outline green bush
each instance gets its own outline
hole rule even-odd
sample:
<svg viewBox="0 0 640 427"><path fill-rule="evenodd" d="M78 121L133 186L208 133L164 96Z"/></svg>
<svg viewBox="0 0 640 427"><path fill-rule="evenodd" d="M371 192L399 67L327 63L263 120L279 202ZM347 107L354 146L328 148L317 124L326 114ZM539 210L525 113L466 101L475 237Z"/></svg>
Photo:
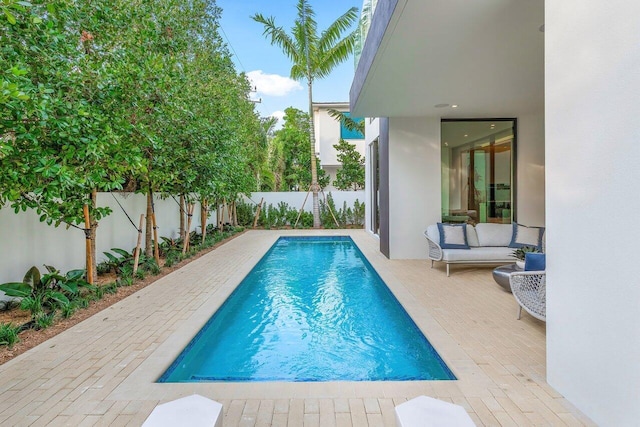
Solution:
<svg viewBox="0 0 640 427"><path fill-rule="evenodd" d="M6 324L2 323L0 326L0 345L8 346L10 348L20 340L18 334L20 331L20 326L15 326L11 323Z"/></svg>
<svg viewBox="0 0 640 427"><path fill-rule="evenodd" d="M365 204L359 202L357 198L354 202L352 223L353 225L357 225L364 226L365 220Z"/></svg>
<svg viewBox="0 0 640 427"><path fill-rule="evenodd" d="M20 305L21 309L29 311L34 321L43 315L54 314L56 310L69 303L80 295L81 289L92 290L96 288L83 280L84 270L72 270L63 275L56 269L50 266L45 266L48 272L42 276L37 267L33 266L26 273L22 282L7 283L0 285L0 289L8 296L22 298Z"/></svg>
<svg viewBox="0 0 640 427"><path fill-rule="evenodd" d="M43 312L36 316L35 321L35 328L38 330L42 330L46 329L51 326L54 322L55 314L55 312L45 313Z"/></svg>
<svg viewBox="0 0 640 427"><path fill-rule="evenodd" d="M62 305L60 310L61 312L62 317L66 319L72 316L78 308L76 303L72 302L71 303Z"/></svg>
<svg viewBox="0 0 640 427"><path fill-rule="evenodd" d="M255 217L256 206L252 203L248 203L241 200L236 202L237 221L239 225L247 227L251 227L253 225L254 215Z"/></svg>

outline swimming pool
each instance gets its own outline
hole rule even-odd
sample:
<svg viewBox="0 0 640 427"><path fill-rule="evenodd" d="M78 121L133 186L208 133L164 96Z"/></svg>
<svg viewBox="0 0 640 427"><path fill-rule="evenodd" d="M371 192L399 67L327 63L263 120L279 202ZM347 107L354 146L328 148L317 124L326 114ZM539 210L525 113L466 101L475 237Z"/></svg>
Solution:
<svg viewBox="0 0 640 427"><path fill-rule="evenodd" d="M455 377L350 238L338 237L280 237L158 380L158 382L252 381L366 381L399 380L449 380Z"/></svg>

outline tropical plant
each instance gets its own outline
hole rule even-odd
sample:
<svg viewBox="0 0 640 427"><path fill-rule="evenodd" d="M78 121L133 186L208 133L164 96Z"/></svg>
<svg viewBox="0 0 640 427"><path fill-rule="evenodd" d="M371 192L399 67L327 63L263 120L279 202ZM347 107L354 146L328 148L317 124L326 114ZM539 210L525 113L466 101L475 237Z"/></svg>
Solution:
<svg viewBox="0 0 640 427"><path fill-rule="evenodd" d="M63 275L53 267L45 266L48 272L42 276L37 267L33 266L26 273L22 282L13 282L0 285L0 289L8 296L22 298L21 308L30 311L34 320L44 314L53 313L58 308L70 303L74 299L78 297L82 288L95 291L95 287L89 284L84 280L85 270L72 270Z"/></svg>
<svg viewBox="0 0 640 427"><path fill-rule="evenodd" d="M513 257L520 261L524 261L526 256L526 253L538 253L542 252L536 247L530 246L524 246L514 250L512 253L512 257Z"/></svg>
<svg viewBox="0 0 640 427"><path fill-rule="evenodd" d="M19 338L18 334L21 328L20 326L15 326L11 323L0 323L0 345L4 345L12 348L14 344L18 342Z"/></svg>
<svg viewBox="0 0 640 427"><path fill-rule="evenodd" d="M328 109L328 114L332 117L337 120L342 124L348 129L355 132L358 132L363 135L365 134L365 123L363 119L355 119L345 112L334 109Z"/></svg>
<svg viewBox="0 0 640 427"><path fill-rule="evenodd" d="M327 29L318 34L317 24L314 18L315 12L307 0L298 0L297 9L297 16L290 35L281 27L276 25L274 17L265 17L261 14L255 14L252 18L264 26L264 35L270 38L271 44L280 47L285 55L291 60L292 66L290 74L291 78L298 80L306 80L308 91L309 134L308 132L311 166L311 188L313 196L313 208L314 228L321 227L318 194L321 189L318 180L313 119L313 80L327 77L336 66L346 60L353 52L356 39L356 29L343 37L343 33L349 30L358 19L357 8L353 7L346 12L329 25Z"/></svg>
<svg viewBox="0 0 640 427"><path fill-rule="evenodd" d="M55 311L50 312L42 312L38 314L35 318L35 328L39 330L47 329L49 327L54 323L55 317Z"/></svg>

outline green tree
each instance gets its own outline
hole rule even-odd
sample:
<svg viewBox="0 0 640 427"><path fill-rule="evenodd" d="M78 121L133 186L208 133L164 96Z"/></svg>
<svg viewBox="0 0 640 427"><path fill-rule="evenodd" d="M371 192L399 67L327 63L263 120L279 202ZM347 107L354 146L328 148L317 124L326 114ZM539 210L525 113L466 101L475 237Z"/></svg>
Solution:
<svg viewBox="0 0 640 427"><path fill-rule="evenodd" d="M112 113L117 91L110 90L110 82L114 75L113 58L109 52L93 49L94 35L86 26L89 19L96 26L113 26L117 16L103 13L87 13L86 4L62 1L35 2L27 9L26 2L16 2L23 8L13 8L10 20L5 9L6 22L0 19L0 36L2 40L0 54L0 69L12 71L1 83L16 84L23 95L12 96L0 103L0 203L9 203L16 211L34 208L42 220L57 226L62 223L73 225L83 223L83 207L88 205L91 217L89 234L93 245L98 220L110 211L95 205L95 192L120 188L124 175L138 164L136 150L121 151L121 119ZM96 253L94 244L87 258Z"/></svg>
<svg viewBox="0 0 640 427"><path fill-rule="evenodd" d="M261 128L262 132L261 137L261 143L259 149L261 150L260 169L256 180L258 191L275 191L276 181L276 175L270 166L271 160L271 156L273 153L271 149L275 131L275 127L278 121L278 117L269 116L260 119Z"/></svg>
<svg viewBox="0 0 640 427"><path fill-rule="evenodd" d="M311 170L311 189L313 193L313 206L314 228L319 228L321 224L319 210L318 193L321 188L318 179L317 163L315 152L315 138L312 118L313 84L314 80L328 76L337 65L343 62L353 53L356 37L356 30L352 31L343 37L343 33L347 31L358 21L357 8L353 7L338 18L325 30L319 34L314 16L315 12L307 0L298 0L297 7L297 17L289 35L282 27L277 26L274 17L267 18L260 14L256 14L251 18L264 25L264 35L270 38L271 44L279 46L292 63L290 75L295 80L306 80L308 88L308 95L309 131L308 138L310 146Z"/></svg>
<svg viewBox="0 0 640 427"><path fill-rule="evenodd" d="M353 144L341 139L339 143L332 146L338 151L337 158L342 166L337 172L334 186L340 190L358 190L364 188L365 182L365 160L358 152Z"/></svg>
<svg viewBox="0 0 640 427"><path fill-rule="evenodd" d="M276 189L280 191L306 191L312 185L312 177L310 171L311 156L308 147L309 122L307 113L289 106L285 111L283 128L275 132L271 160L278 185ZM328 185L329 179L324 170L319 169L317 181L324 186ZM314 155L314 161L318 161Z"/></svg>
<svg viewBox="0 0 640 427"><path fill-rule="evenodd" d="M95 245L96 222L110 210L95 206L95 192L119 190L126 181L128 188L144 193L183 194L202 199L223 198L251 190L255 184L249 165L256 135L260 135L259 119L249 98L249 84L246 77L237 73L218 33L219 8L209 0L141 2L129 2L122 0L95 0L91 2L71 2L60 0L26 2L7 0L0 6L0 62L2 94L0 98L0 204L9 204L17 211L32 208L48 223L82 224L84 205L90 205L92 241ZM152 239L148 223L147 240Z"/></svg>

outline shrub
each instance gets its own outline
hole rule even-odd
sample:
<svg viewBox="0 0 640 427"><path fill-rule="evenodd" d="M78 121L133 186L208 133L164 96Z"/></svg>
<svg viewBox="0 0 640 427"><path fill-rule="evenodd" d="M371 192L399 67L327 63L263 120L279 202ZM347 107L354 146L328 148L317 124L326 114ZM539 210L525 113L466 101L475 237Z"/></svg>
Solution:
<svg viewBox="0 0 640 427"><path fill-rule="evenodd" d="M43 312L38 315L35 319L35 326L37 330L42 330L46 329L52 325L54 321L55 313L56 312L45 313Z"/></svg>
<svg viewBox="0 0 640 427"><path fill-rule="evenodd" d="M256 206L251 203L243 202L245 201L241 200L236 202L236 208L237 218L238 224L243 226L248 227L252 226L255 214Z"/></svg>
<svg viewBox="0 0 640 427"><path fill-rule="evenodd" d="M42 276L36 266L32 266L26 273L22 282L7 283L0 285L0 290L4 291L8 296L22 298L20 307L24 310L30 311L33 321L45 314L54 314L56 310L79 296L82 287L91 291L96 288L83 280L84 270L72 270L63 275L53 267L45 266L48 272Z"/></svg>
<svg viewBox="0 0 640 427"><path fill-rule="evenodd" d="M0 345L4 345L12 348L14 344L18 342L19 338L18 334L20 331L20 326L15 326L11 323L6 324L2 323L0 326Z"/></svg>
<svg viewBox="0 0 640 427"><path fill-rule="evenodd" d="M61 314L64 319L71 317L75 312L77 308L77 305L73 302L71 303L62 305L61 308Z"/></svg>
<svg viewBox="0 0 640 427"><path fill-rule="evenodd" d="M364 226L365 218L365 204L359 202L357 198L354 202L353 209L353 222L351 222L355 225L359 225Z"/></svg>

